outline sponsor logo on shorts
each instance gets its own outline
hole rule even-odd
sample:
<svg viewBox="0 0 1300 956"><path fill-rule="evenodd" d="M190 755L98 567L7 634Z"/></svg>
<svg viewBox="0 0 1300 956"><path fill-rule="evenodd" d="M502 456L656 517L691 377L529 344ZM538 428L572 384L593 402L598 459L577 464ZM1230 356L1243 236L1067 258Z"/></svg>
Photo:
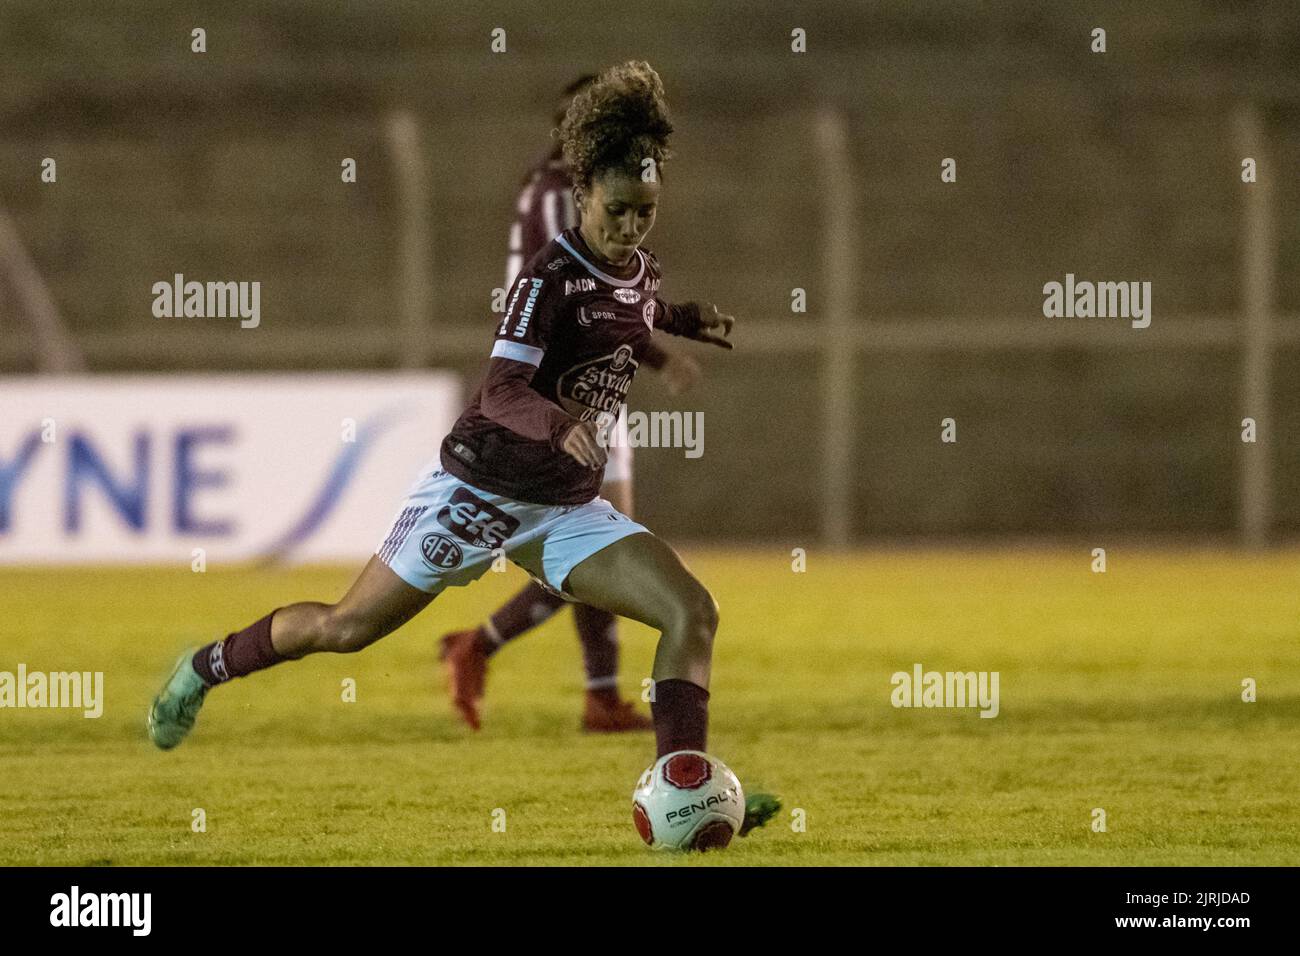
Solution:
<svg viewBox="0 0 1300 956"><path fill-rule="evenodd" d="M505 542L519 527L520 521L498 508L484 501L461 485L453 491L449 505L443 507L437 515L438 522L461 540L475 547L490 549L501 547Z"/></svg>
<svg viewBox="0 0 1300 956"><path fill-rule="evenodd" d="M448 536L438 533L428 533L421 539L420 550L425 563L436 570L451 570L460 566L463 559L463 552L460 546Z"/></svg>

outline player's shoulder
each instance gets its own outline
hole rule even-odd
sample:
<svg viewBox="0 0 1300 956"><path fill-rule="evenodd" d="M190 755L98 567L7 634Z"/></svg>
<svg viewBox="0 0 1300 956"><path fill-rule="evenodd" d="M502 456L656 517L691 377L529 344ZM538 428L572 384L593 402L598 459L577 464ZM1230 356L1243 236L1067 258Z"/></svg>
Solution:
<svg viewBox="0 0 1300 956"><path fill-rule="evenodd" d="M558 285L562 287L566 279L570 279L577 273L582 271L582 266L575 258L571 250L560 243L562 234L547 242L526 264L519 275L540 281L545 285L550 286Z"/></svg>
<svg viewBox="0 0 1300 956"><path fill-rule="evenodd" d="M643 248L639 250L644 258L647 272L650 276L657 279L662 277L662 268L656 255L653 251Z"/></svg>

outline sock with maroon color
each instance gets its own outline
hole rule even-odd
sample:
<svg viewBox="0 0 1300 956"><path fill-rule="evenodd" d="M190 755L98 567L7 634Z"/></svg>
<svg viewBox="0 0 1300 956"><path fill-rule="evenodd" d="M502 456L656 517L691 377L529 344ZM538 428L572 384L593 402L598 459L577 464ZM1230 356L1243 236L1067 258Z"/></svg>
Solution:
<svg viewBox="0 0 1300 956"><path fill-rule="evenodd" d="M230 634L222 640L206 645L195 653L193 660L194 669L207 684L211 686L267 668L284 660L274 649L271 640L271 621L276 611L272 612L241 631Z"/></svg>
<svg viewBox="0 0 1300 956"><path fill-rule="evenodd" d="M543 589L540 585L533 581L520 591L496 612L480 629L480 636L489 656L509 641L548 619L566 602L561 598Z"/></svg>
<svg viewBox="0 0 1300 956"><path fill-rule="evenodd" d="M654 697L651 708L655 731L658 757L680 750L705 751L707 742L708 710L709 691L689 681L678 679L668 679L654 683Z"/></svg>
<svg viewBox="0 0 1300 956"><path fill-rule="evenodd" d="M586 688L589 693L617 701L617 677L619 654L616 619L612 613L589 606L579 604L574 606L574 620L582 648L586 678Z"/></svg>

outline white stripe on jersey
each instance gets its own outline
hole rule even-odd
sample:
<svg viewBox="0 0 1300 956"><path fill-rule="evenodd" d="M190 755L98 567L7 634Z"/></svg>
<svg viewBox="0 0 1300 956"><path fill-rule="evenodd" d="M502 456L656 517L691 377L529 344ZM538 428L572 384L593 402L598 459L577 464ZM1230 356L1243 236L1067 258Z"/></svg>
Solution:
<svg viewBox="0 0 1300 956"><path fill-rule="evenodd" d="M497 340L494 345L490 357L498 357L517 361L538 367L545 353L543 349L505 340Z"/></svg>
<svg viewBox="0 0 1300 956"><path fill-rule="evenodd" d="M556 241L591 273L603 281L616 287L629 288L634 287L639 284L646 271L646 258L640 249L635 250L637 255L640 266L635 276L626 280L616 278L602 271L580 254L561 234L556 237Z"/></svg>

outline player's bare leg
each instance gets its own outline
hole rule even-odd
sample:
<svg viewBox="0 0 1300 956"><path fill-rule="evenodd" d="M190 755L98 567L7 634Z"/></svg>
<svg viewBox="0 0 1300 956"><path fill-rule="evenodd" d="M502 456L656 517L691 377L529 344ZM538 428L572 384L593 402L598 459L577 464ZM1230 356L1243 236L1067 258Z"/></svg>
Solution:
<svg viewBox="0 0 1300 956"><path fill-rule="evenodd" d="M651 626L661 632L652 673L655 684L657 705L663 702L662 692L667 684L689 685L694 689L676 688L691 700L682 707L697 711L698 725L688 717L679 729L676 713L660 721L660 707L654 707L657 734L660 738L660 754L682 749L703 749L707 732L707 701L713 640L718 623L717 602L666 543L652 534L644 533L624 537L579 563L570 573L565 588L580 601ZM674 745L665 750L663 736L672 737Z"/></svg>
<svg viewBox="0 0 1300 956"><path fill-rule="evenodd" d="M270 641L275 652L281 659L297 659L316 652L352 653L361 650L405 624L432 601L433 596L412 586L403 580L376 556L372 556L360 575L342 599L334 605L306 601L279 609L271 614Z"/></svg>
<svg viewBox="0 0 1300 956"><path fill-rule="evenodd" d="M176 665L150 709L147 724L152 741L163 750L177 746L191 730L208 691L219 683L317 652L349 653L359 651L404 624L430 603L433 596L406 583L376 556L372 557L343 599L335 604L303 602L276 609L248 627L195 651L188 651Z"/></svg>
<svg viewBox="0 0 1300 956"><path fill-rule="evenodd" d="M575 567L568 577L565 589L584 602L639 621L662 631L652 671L654 682L653 714L659 756L678 750L706 750L708 693L713 640L718 624L718 608L712 596L664 541L648 533L628 536L599 551ZM757 791L746 796L746 816L739 833L743 836L770 820L781 807L778 797Z"/></svg>

